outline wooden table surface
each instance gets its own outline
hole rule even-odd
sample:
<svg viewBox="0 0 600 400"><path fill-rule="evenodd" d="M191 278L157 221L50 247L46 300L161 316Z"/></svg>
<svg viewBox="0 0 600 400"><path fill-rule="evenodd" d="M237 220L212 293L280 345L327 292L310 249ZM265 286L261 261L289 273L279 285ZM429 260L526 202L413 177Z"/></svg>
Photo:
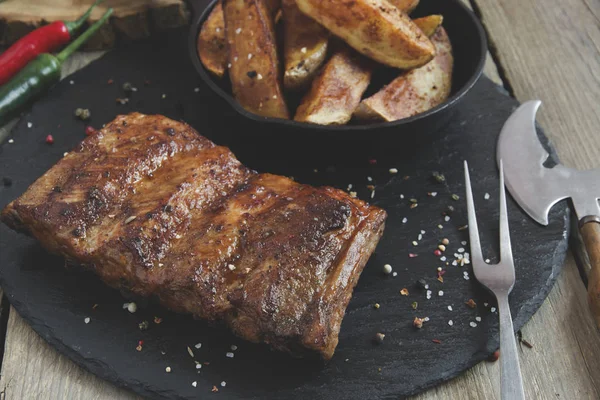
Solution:
<svg viewBox="0 0 600 400"><path fill-rule="evenodd" d="M471 0L470 4L481 18L489 35L491 53L486 68L487 75L503 86L519 100L542 99L543 106L537 118L556 147L563 164L582 169L600 167L600 113L596 110L600 96L600 0ZM523 337L534 346L530 348L521 345L519 350L526 395L529 399L600 399L600 334L588 312L585 285L572 254L569 254L563 271L551 293L540 309L522 330ZM0 399L135 399L135 395L106 382L83 370L44 342L3 299L0 327L5 337L0 383ZM419 400L448 399L499 399L499 363L483 362L454 380L414 397ZM72 59L65 72L72 72L98 57L100 53L83 53ZM10 125L0 129L0 141L7 136Z"/></svg>

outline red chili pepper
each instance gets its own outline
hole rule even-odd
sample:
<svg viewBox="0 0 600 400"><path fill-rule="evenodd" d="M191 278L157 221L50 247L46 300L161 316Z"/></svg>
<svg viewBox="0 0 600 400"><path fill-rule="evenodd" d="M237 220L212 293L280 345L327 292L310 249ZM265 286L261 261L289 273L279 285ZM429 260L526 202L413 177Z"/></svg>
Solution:
<svg viewBox="0 0 600 400"><path fill-rule="evenodd" d="M20 39L0 55L0 85L5 83L32 60L42 53L50 53L70 41L73 35L85 22L89 17L94 7L104 0L97 0L78 20L70 22L56 21L33 31Z"/></svg>

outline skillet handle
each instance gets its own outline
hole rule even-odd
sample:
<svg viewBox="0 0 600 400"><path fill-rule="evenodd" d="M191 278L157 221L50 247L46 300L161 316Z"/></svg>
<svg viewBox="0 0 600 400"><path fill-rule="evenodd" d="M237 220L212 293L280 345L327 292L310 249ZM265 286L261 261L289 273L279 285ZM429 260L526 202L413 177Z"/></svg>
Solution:
<svg viewBox="0 0 600 400"><path fill-rule="evenodd" d="M193 12L193 17L194 19L199 18L203 11L209 8L207 7L218 0L190 0L189 3L191 5Z"/></svg>
<svg viewBox="0 0 600 400"><path fill-rule="evenodd" d="M591 270L588 276L588 300L589 306L598 327L600 328L600 223L592 220L592 221L585 223L585 219L583 225L580 226L580 230L591 265Z"/></svg>

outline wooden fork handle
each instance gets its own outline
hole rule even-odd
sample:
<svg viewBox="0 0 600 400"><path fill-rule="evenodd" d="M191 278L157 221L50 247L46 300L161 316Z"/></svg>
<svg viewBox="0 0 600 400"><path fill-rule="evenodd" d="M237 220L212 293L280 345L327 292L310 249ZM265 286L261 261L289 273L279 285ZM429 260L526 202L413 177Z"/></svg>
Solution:
<svg viewBox="0 0 600 400"><path fill-rule="evenodd" d="M596 221L590 221L581 225L580 230L591 265L591 270L588 276L588 299L589 305L598 327L600 328L600 223Z"/></svg>

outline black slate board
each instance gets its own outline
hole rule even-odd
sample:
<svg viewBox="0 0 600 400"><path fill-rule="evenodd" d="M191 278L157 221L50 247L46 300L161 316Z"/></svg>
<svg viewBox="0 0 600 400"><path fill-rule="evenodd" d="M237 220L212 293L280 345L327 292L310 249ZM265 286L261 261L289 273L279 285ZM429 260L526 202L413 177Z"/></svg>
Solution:
<svg viewBox="0 0 600 400"><path fill-rule="evenodd" d="M84 137L84 124L71 116L76 106L92 109L92 125L98 127L120 113L135 111L163 114L186 121L217 143L230 145L247 165L268 172L291 175L301 182L345 188L352 183L362 199L371 197L366 184L377 185L373 202L387 210L389 217L385 235L359 281L342 326L340 342L333 360L327 366L315 360L299 360L235 338L224 329L211 327L188 316L177 315L152 304L142 305L134 315L121 308L126 299L86 272L63 269L63 259L49 255L32 240L0 226L0 283L11 303L44 339L83 367L108 380L150 398L208 398L213 384L220 388L219 398L328 399L387 399L412 394L454 377L485 358L498 347L498 317L489 310L496 304L472 276L471 267L448 266L443 285L436 280L437 267L444 265L432 252L443 237L451 239L446 255L451 258L469 234L457 229L466 223L462 161L469 160L485 252L494 261L497 253L498 181L494 155L499 128L517 104L485 77L475 86L449 125L426 146L382 150L389 156L372 165L367 156L335 160L305 156L302 163L277 160L273 153L240 146L232 133L248 130L248 124L199 83L185 52L184 32L176 32L157 42L140 42L133 47L117 50L63 81L22 119L12 134L16 143L3 145L0 157L0 176L11 177L14 185L0 188L0 207L5 206ZM541 305L559 272L567 249L568 212L566 206L554 207L548 228L542 228L525 216L510 199L509 211L518 281L510 300L517 330L521 327ZM113 99L123 96L121 84L128 81L138 88L127 105L117 105ZM413 284L419 278L425 278L434 292L430 300ZM411 327L414 316L431 318L420 331ZM445 173L446 184L438 184L430 178L433 170ZM384 263L392 264L398 276L384 276L381 271ZM386 333L384 344L376 346L371 340L376 331ZM456 208L447 222L442 214L449 204ZM232 344L239 346L233 359L225 357ZM476 299L477 309L470 309L463 304L470 298ZM416 248L411 245L422 229L426 232ZM141 332L137 324L147 319L150 329ZM194 360L211 363L197 371ZM54 135L54 145L44 143L47 134ZM410 209L410 198L418 198L418 207ZM139 339L144 341L142 352L135 351ZM154 316L163 317L160 325L152 323ZM477 316L482 317L476 328L470 326ZM389 174L389 167L398 168L398 175ZM458 202L451 199L453 192L462 196ZM186 346L193 348L195 359L189 356ZM466 269L472 278L467 281L462 276ZM406 286L410 296L398 294ZM409 258L408 253L419 253L417 258ZM487 202L483 197L486 192L492 196ZM410 308L416 300L419 309Z"/></svg>

